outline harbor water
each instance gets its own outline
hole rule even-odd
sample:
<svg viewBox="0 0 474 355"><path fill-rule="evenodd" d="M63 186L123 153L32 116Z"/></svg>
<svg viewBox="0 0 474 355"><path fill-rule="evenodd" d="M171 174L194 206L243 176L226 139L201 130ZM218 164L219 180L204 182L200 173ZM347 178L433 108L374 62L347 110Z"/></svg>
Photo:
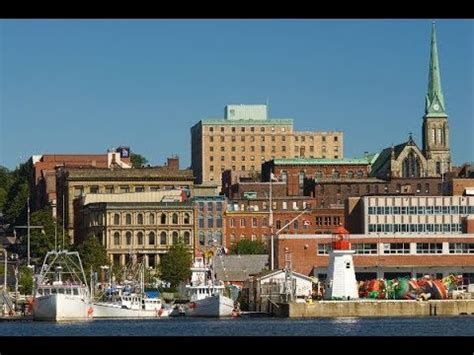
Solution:
<svg viewBox="0 0 474 355"><path fill-rule="evenodd" d="M25 320L0 322L0 335L5 336L150 336L342 336L474 336L474 316L458 316L456 317L426 317L360 318L333 318L293 319L259 317L259 318L212 319L200 318L175 318L140 320L95 320L87 322L60 323Z"/></svg>

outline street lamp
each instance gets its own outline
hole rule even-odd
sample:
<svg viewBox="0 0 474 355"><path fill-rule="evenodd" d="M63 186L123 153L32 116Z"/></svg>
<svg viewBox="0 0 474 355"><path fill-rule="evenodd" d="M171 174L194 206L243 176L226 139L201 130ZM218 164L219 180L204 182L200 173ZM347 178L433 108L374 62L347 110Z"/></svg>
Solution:
<svg viewBox="0 0 474 355"><path fill-rule="evenodd" d="M274 270L274 237L279 235L279 233L285 229L304 214L311 211L309 206L307 206L302 212L285 225L277 231L276 232L271 234L271 270Z"/></svg>

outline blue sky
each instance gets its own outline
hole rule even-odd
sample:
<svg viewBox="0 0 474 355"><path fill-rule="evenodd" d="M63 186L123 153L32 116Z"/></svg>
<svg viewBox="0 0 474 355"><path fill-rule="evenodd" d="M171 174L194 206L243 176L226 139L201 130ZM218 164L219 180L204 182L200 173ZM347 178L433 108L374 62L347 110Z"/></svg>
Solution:
<svg viewBox="0 0 474 355"><path fill-rule="evenodd" d="M35 154L54 153L101 153L112 147L127 145L148 158L152 164L162 164L170 154L179 154L182 168L190 165L190 127L203 118L223 116L224 105L233 103L270 103L269 114L275 118L294 118L296 130L344 130L344 151L346 157L361 156L365 151L374 152L406 140L410 131L421 148L421 126L427 83L431 25L431 20L269 20L0 20L0 164L12 168ZM452 154L455 165L474 160L474 46L474 20L438 20L437 31L442 83L449 119Z"/></svg>

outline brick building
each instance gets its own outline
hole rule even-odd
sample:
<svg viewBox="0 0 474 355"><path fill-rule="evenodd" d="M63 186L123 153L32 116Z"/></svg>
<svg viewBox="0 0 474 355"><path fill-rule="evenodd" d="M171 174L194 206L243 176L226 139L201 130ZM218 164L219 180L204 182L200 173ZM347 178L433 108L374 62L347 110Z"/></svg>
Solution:
<svg viewBox="0 0 474 355"><path fill-rule="evenodd" d="M35 155L30 158L30 163L32 167L32 175L30 181L30 185L32 193L32 210L40 209L48 205L52 206L52 211L54 218L56 215L56 205L57 201L56 186L56 168L60 167L77 168L109 168L113 165L117 165L123 168L131 168L130 157L130 149L127 147L119 147L114 151L110 151L104 154L53 154Z"/></svg>
<svg viewBox="0 0 474 355"><path fill-rule="evenodd" d="M363 158L343 159L273 159L262 164L262 181L270 181L270 172L273 172L277 179L287 183L287 195L303 195L305 191L304 183L306 179L315 179L318 183L337 180L342 181L356 181L362 179L367 179L370 173L371 163L376 157L376 155L367 155Z"/></svg>
<svg viewBox="0 0 474 355"><path fill-rule="evenodd" d="M394 178L388 181L375 178L351 179L335 179L331 181L318 181L312 178L305 180L304 186L305 194L312 197L315 201L315 206L323 207L336 206L342 206L349 197L359 197L369 195L405 195L428 196L438 196L443 194L442 178L437 177L432 178Z"/></svg>
<svg viewBox="0 0 474 355"><path fill-rule="evenodd" d="M179 189L193 193L193 182L194 178L191 170L180 170L178 159L168 159L168 164L163 167L155 167L136 169L131 169L113 168L109 169L75 168L58 168L57 175L58 215L61 221L63 212L63 202L62 196L64 196L64 203L65 225L71 242L74 242L75 215L78 215L74 211L74 201L85 194L117 194L133 192L142 192Z"/></svg>
<svg viewBox="0 0 474 355"><path fill-rule="evenodd" d="M462 274L474 282L474 233L452 235L438 234L422 234L407 233L403 235L386 234L372 235L356 234L349 237L352 249L356 251L354 262L357 280L380 278L392 278L401 276L420 277L427 274L433 275L439 278L452 274ZM329 256L328 256L333 238L331 234L321 235L299 235L281 234L275 241L277 268L283 268L285 264L285 249L291 254L293 270L306 275L311 275L321 278L326 278Z"/></svg>
<svg viewBox="0 0 474 355"><path fill-rule="evenodd" d="M343 133L339 131L320 132L316 131L306 132L298 132L293 130L293 119L276 119L268 117L266 105L226 105L224 118L210 119L201 120L191 128L192 168L196 176L196 183L214 181L221 183L221 173L227 169L238 172L254 171L259 173L262 162L276 158L292 158L296 157L311 158L332 158L339 159L343 157Z"/></svg>

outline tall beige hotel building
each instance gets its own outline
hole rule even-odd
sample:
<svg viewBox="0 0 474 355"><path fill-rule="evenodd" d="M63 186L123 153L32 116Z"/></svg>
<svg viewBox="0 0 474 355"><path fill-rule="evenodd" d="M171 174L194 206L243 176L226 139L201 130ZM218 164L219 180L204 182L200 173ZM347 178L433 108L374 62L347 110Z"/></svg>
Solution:
<svg viewBox="0 0 474 355"><path fill-rule="evenodd" d="M209 182L221 183L221 178L223 170L231 170L237 173L254 171L261 172L261 163L273 159L297 158L306 159L314 158L331 159L343 159L343 133L339 131L293 131L293 119L285 118L269 118L267 105L241 105L226 105L224 118L211 118L201 120L191 128L192 168L198 184Z"/></svg>

